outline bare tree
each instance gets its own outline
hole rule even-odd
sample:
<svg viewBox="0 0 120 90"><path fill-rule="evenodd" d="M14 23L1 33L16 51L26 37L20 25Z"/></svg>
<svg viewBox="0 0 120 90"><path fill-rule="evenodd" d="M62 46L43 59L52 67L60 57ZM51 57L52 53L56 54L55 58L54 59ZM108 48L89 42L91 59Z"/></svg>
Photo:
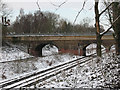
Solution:
<svg viewBox="0 0 120 90"><path fill-rule="evenodd" d="M101 43L100 29L100 25L99 21L100 23L99 16L99 12L98 8L99 0L97 1L95 0L95 21L96 33L96 37L97 41L96 39L97 43L97 55L100 56L101 56L101 45L102 41Z"/></svg>
<svg viewBox="0 0 120 90"><path fill-rule="evenodd" d="M120 17L120 15L119 15L116 17L115 18L113 22L112 22L110 27L108 29L101 33L100 30L100 17L107 9L108 11L108 9L113 3L112 1L100 14L99 11L98 7L99 1L100 0L95 0L95 8L94 6L95 10L95 21L96 33L96 37L97 41L96 39L97 43L97 55L101 57L101 45L102 41L101 40L102 36L108 32L110 30Z"/></svg>
<svg viewBox="0 0 120 90"><path fill-rule="evenodd" d="M97 41L97 55L101 57L101 44L102 44L102 41L101 39L103 35L106 34L114 25L118 20L120 18L119 14L118 17L116 17L113 22L111 21L111 26L106 30L102 32L101 32L100 27L101 25L100 25L100 17L104 12L106 12L106 10L109 10L110 6L112 6L113 2L109 3L109 5L106 6L106 8L102 11L99 13L99 7L98 8L99 0L95 0L94 10L95 10L95 28L96 28L96 41ZM76 16L74 21L74 25L80 13L81 13L82 10L84 10L84 8L86 3L86 1L83 2L83 5L82 7ZM111 20L111 19L110 20Z"/></svg>
<svg viewBox="0 0 120 90"><path fill-rule="evenodd" d="M6 4L1 1L3 0L0 0L0 17L2 17L2 39L4 42L4 36L5 36L7 31L7 27L6 26L11 24L9 23L10 21L11 20L7 19L10 14L11 14L12 10L9 9Z"/></svg>
<svg viewBox="0 0 120 90"><path fill-rule="evenodd" d="M0 0L0 16L8 17L12 12L13 11L9 8L8 8L7 4L3 3L2 0Z"/></svg>
<svg viewBox="0 0 120 90"><path fill-rule="evenodd" d="M116 42L116 46L115 44L116 48L116 54L120 55L120 33L119 35L120 31L119 30L120 26L119 28L120 19L116 20L118 21L114 23L116 24L113 25L112 24L115 19L119 17L120 13L120 3L118 2L113 2L113 6L112 4L111 9L110 7L106 13L108 13L107 20L108 18L109 22L112 26L112 28L114 31L113 36ZM106 7L110 2L104 0L104 3Z"/></svg>
<svg viewBox="0 0 120 90"><path fill-rule="evenodd" d="M117 17L120 17L120 3L118 2L114 2L113 5L112 10L113 8L112 12L113 10L113 21L117 20L115 19L117 18L119 19L115 22L114 23L113 27L114 33L113 35L116 42L116 54L119 55L120 55L120 24L119 26L120 22L120 18Z"/></svg>

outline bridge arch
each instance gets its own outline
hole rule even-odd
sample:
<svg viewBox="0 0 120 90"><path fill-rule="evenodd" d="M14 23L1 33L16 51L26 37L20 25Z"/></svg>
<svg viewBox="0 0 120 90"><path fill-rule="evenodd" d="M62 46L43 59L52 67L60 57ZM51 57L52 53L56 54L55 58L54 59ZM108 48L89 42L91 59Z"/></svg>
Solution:
<svg viewBox="0 0 120 90"><path fill-rule="evenodd" d="M53 48L54 47L55 48L56 46L56 49L59 49L58 46L54 45L56 44L50 43L40 43L42 44L38 44L35 48L35 53L36 55L34 56L39 56L39 57L47 55L48 54L42 51L45 50L45 45L46 47L46 48L50 49L50 47ZM58 51L59 50L56 50L56 54ZM50 53L49 52L49 54L50 54Z"/></svg>
<svg viewBox="0 0 120 90"><path fill-rule="evenodd" d="M90 55L96 53L96 49L97 45L96 43L90 43L86 45L83 47L83 55L85 56ZM101 45L102 51L106 49L103 45Z"/></svg>
<svg viewBox="0 0 120 90"><path fill-rule="evenodd" d="M113 44L109 46L109 51L111 51L115 50L115 44Z"/></svg>
<svg viewBox="0 0 120 90"><path fill-rule="evenodd" d="M86 53L85 51L86 55L90 55L96 53L96 48L97 44L95 43L89 43L91 44L87 44L85 48L86 48Z"/></svg>

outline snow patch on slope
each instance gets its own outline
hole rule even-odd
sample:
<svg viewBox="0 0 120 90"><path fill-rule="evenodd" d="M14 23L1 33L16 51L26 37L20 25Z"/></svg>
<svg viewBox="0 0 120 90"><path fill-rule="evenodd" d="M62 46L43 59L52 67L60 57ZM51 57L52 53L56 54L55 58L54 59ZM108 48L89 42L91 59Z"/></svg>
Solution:
<svg viewBox="0 0 120 90"><path fill-rule="evenodd" d="M3 48L2 53L0 55L2 55L1 61L0 64L0 80L2 80L12 78L16 76L18 76L26 73L30 73L37 70L40 70L51 67L52 66L59 64L59 63L67 61L73 59L78 58L74 55L69 54L53 55L48 55L53 53L48 53L46 57L38 57L33 59L31 58L32 59L27 59L27 57L33 57L28 54L16 48L4 47ZM57 49L53 47L53 48L49 50L52 50ZM45 51L44 49L44 52L47 52L47 50ZM11 62L6 62L9 61ZM4 79L3 77L4 75ZM25 60L22 60L23 59Z"/></svg>
<svg viewBox="0 0 120 90"><path fill-rule="evenodd" d="M12 48L5 46L7 47L2 47L2 49L0 53L1 58L0 56L0 62L11 61L15 60L19 60L31 57L33 57L27 53L24 52L16 48Z"/></svg>
<svg viewBox="0 0 120 90"><path fill-rule="evenodd" d="M63 71L61 74L57 75L50 79L39 83L38 85L37 83L37 87L42 88L82 88L80 87L85 88L100 88L105 87L110 88L119 87L120 83L120 75L119 77L120 72L119 61L120 58L113 55L115 54L112 53L110 54L108 54L104 55L102 59L101 58L97 58L90 62L86 64L80 65L78 65L78 66L71 69L67 71Z"/></svg>

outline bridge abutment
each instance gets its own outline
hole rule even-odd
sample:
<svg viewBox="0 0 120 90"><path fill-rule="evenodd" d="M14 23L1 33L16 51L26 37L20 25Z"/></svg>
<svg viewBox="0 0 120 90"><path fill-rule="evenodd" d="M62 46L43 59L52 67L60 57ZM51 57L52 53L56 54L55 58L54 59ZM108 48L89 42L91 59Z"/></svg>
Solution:
<svg viewBox="0 0 120 90"><path fill-rule="evenodd" d="M79 42L78 45L78 55L82 56L86 56L86 48L84 48L84 45L79 45Z"/></svg>

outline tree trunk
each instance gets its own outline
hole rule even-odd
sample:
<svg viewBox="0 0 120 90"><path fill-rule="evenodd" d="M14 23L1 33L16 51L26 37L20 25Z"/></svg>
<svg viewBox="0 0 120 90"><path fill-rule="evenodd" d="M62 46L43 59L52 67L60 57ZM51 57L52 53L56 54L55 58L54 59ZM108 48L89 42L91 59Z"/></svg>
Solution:
<svg viewBox="0 0 120 90"><path fill-rule="evenodd" d="M116 50L116 54L119 55L120 55L120 31L118 32L117 33L115 39L116 43L115 44ZM119 24L118 23L118 25L119 25ZM117 25L116 24L116 26L117 26ZM119 30L119 29L118 28L118 30Z"/></svg>
<svg viewBox="0 0 120 90"><path fill-rule="evenodd" d="M114 36L116 43L116 54L119 55L120 55L120 19L118 19L115 23L113 27L115 33ZM120 9L119 4L118 2L114 2L113 7L113 21L118 17L120 13Z"/></svg>
<svg viewBox="0 0 120 90"><path fill-rule="evenodd" d="M98 34L96 34L97 39L96 37L97 41L97 56L101 57L101 45L102 41L101 40L101 36Z"/></svg>
<svg viewBox="0 0 120 90"><path fill-rule="evenodd" d="M95 20L96 24L95 22L96 32L96 36L97 48L96 52L97 50L97 56L100 56L101 58L101 40L100 29L99 18L99 14L98 5L99 1L95 1Z"/></svg>

